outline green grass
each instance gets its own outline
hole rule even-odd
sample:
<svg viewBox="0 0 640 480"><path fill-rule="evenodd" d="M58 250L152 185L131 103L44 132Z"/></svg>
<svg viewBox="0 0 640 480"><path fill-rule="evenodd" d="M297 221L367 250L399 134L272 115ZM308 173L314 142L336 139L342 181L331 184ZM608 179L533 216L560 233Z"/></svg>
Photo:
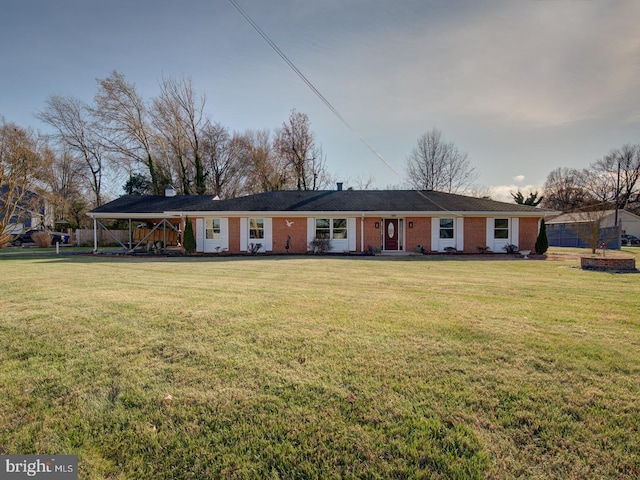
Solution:
<svg viewBox="0 0 640 480"><path fill-rule="evenodd" d="M0 257L0 454L78 454L81 479L269 478L637 478L640 470L640 275L581 271L578 261L499 261L366 257L136 258L38 256Z"/></svg>

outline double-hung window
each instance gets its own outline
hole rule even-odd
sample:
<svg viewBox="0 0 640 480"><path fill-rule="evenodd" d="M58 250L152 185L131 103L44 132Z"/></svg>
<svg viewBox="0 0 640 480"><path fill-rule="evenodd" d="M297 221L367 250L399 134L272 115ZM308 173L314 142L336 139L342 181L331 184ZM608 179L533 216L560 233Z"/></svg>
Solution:
<svg viewBox="0 0 640 480"><path fill-rule="evenodd" d="M440 218L440 228L439 239L454 239L454 218Z"/></svg>
<svg viewBox="0 0 640 480"><path fill-rule="evenodd" d="M221 227L220 222L221 222L219 218L206 218L205 221L205 238L208 240L217 239L221 239Z"/></svg>
<svg viewBox="0 0 640 480"><path fill-rule="evenodd" d="M249 218L249 239L264 239L264 219L260 218Z"/></svg>
<svg viewBox="0 0 640 480"><path fill-rule="evenodd" d="M331 239L331 223L330 219L322 219L318 218L316 220L315 237L319 239Z"/></svg>
<svg viewBox="0 0 640 480"><path fill-rule="evenodd" d="M509 239L509 219L494 219L494 239Z"/></svg>
<svg viewBox="0 0 640 480"><path fill-rule="evenodd" d="M347 219L333 219L332 232L332 239L347 239Z"/></svg>
<svg viewBox="0 0 640 480"><path fill-rule="evenodd" d="M347 218L337 219L316 218L315 237L319 239L330 239L332 240L347 239Z"/></svg>

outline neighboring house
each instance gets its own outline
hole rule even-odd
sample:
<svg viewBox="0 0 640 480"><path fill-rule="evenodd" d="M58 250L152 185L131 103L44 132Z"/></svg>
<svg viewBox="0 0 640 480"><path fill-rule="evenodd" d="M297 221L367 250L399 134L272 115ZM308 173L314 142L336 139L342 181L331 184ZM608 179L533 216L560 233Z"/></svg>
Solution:
<svg viewBox="0 0 640 480"><path fill-rule="evenodd" d="M534 250L540 221L543 217L559 213L534 207L433 191L395 190L341 190L329 191L275 191L223 200L208 196L124 196L87 213L94 221L94 229L99 229L102 219L128 219L130 227L141 221L158 226L184 229L182 225L187 216L193 223L197 252L218 252L241 253L259 247L259 251L277 253L305 253L311 250L310 243L317 238L330 238L332 252L412 252L422 249L427 252L454 250L474 254L487 247L494 252L502 253L504 245L515 244L522 250Z"/></svg>
<svg viewBox="0 0 640 480"><path fill-rule="evenodd" d="M549 220L545 220L547 228L547 234L550 246L571 247L588 247L584 239L576 232L590 222L600 221L600 240L605 243L609 249L620 249L620 239L619 234L626 234L640 237L640 217L625 210L618 210L618 224L620 228L619 233L615 229L615 209L598 212L585 212L564 214Z"/></svg>
<svg viewBox="0 0 640 480"><path fill-rule="evenodd" d="M30 229L40 227L44 218L46 217L46 203L35 193L27 190L21 201L16 207L14 214L9 220L9 224L5 227L5 232L13 235L22 233ZM4 213L4 204L2 199L8 190L3 186L0 190L0 213Z"/></svg>

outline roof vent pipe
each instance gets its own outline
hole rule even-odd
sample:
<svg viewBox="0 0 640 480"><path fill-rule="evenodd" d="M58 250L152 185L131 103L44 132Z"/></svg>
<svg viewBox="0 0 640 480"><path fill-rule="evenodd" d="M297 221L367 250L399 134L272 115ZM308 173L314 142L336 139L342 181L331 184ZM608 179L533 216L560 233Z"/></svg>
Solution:
<svg viewBox="0 0 640 480"><path fill-rule="evenodd" d="M172 185L168 185L165 189L165 197L174 197L176 194L176 192L173 186Z"/></svg>
<svg viewBox="0 0 640 480"><path fill-rule="evenodd" d="M337 191L342 191L343 189L343 182L337 182Z"/></svg>

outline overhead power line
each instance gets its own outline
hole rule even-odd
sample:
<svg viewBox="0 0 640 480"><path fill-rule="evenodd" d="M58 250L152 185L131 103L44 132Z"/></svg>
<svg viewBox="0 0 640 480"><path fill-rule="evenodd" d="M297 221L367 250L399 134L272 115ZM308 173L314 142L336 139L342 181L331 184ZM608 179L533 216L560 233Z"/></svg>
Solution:
<svg viewBox="0 0 640 480"><path fill-rule="evenodd" d="M399 172L361 135L353 128L333 105L297 67L287 56L256 23L238 4L235 0L228 0L232 5L252 27L299 77L340 121L392 171L399 176L401 176Z"/></svg>

